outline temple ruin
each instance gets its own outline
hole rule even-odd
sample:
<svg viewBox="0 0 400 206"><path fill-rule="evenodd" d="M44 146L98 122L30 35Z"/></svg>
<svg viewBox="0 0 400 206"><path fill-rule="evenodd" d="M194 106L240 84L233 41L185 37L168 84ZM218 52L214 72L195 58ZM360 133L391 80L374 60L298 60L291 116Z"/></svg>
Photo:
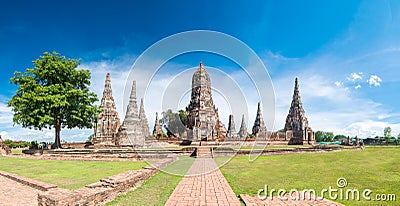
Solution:
<svg viewBox="0 0 400 206"><path fill-rule="evenodd" d="M233 115L229 115L228 129L227 134L227 138L230 139L236 139L238 137L238 133L236 133L235 125L234 120L234 119Z"/></svg>
<svg viewBox="0 0 400 206"><path fill-rule="evenodd" d="M213 141L218 139L223 140L226 136L226 131L225 127L219 119L218 110L215 106L213 102L211 90L211 83L209 75L204 67L203 63L201 61L200 64L193 75L192 80L191 100L189 104L186 108L186 112L188 119L186 125L189 130L188 135L189 139L196 140L209 140Z"/></svg>
<svg viewBox="0 0 400 206"><path fill-rule="evenodd" d="M156 116L153 132L153 136L157 138L159 138L165 136L166 136L163 130L158 117L158 113L156 111Z"/></svg>
<svg viewBox="0 0 400 206"><path fill-rule="evenodd" d="M219 119L218 110L213 101L211 89L211 79L204 66L201 62L199 66L194 73L192 77L191 99L185 111L187 118L185 124L186 128L185 135L181 137L174 135L175 140L206 141L212 141L216 142L245 140L246 141L265 141L269 144L315 144L314 132L308 124L302 104L299 90L298 79L295 79L295 83L293 97L289 111L283 131L274 132L268 131L265 125L260 102L257 104L256 116L250 136L247 130L247 126L243 114L241 121L240 130L236 132L233 114L229 116L228 131ZM125 118L121 126L112 93L110 78L109 72L106 77L103 95L100 106L102 110L98 116L98 120L95 125L94 134L92 141L93 145L105 145L128 146L140 147L146 144L146 140L153 141L154 137L159 140L168 140L168 135L164 133L163 128L159 120L157 111L154 127L152 134L150 134L149 125L145 112L143 99L140 100L140 110L138 106L136 92L136 81L133 82Z"/></svg>
<svg viewBox="0 0 400 206"><path fill-rule="evenodd" d="M286 119L284 130L286 134L286 136L290 139L289 144L311 144L315 143L315 139L313 130L309 127L307 118L306 118L304 109L303 108L300 95L298 83L298 78L296 78L295 81L294 91L290 109Z"/></svg>
<svg viewBox="0 0 400 206"><path fill-rule="evenodd" d="M148 120L146 115L145 112L143 100L143 98L141 98L140 105L139 114L140 126L142 131L142 135L146 138L150 137L150 133Z"/></svg>
<svg viewBox="0 0 400 206"><path fill-rule="evenodd" d="M94 136L91 140L93 144L114 145L117 135L118 130L120 126L120 121L113 96L112 91L110 77L110 73L107 73L105 83L103 94L101 101L100 107L101 111L98 115L98 119L94 127Z"/></svg>
<svg viewBox="0 0 400 206"><path fill-rule="evenodd" d="M128 102L125 118L118 132L115 144L118 145L125 145L144 146L145 136L143 133L144 131L142 127L142 123L139 117L139 113L137 104L136 89L136 81L133 81L132 87L130 95L129 104Z"/></svg>
<svg viewBox="0 0 400 206"><path fill-rule="evenodd" d="M94 128L94 136L91 142L95 145L108 145L131 146L143 146L145 142L145 137L150 135L148 121L144 109L143 100L141 99L140 111L138 110L136 92L136 81L133 82L126 113L123 123L120 126L120 121L112 93L110 74L107 73L105 82L105 86L100 106L101 110Z"/></svg>
<svg viewBox="0 0 400 206"><path fill-rule="evenodd" d="M261 107L261 103L259 102L258 104L256 118L252 129L252 133L253 137L257 139L266 140L267 138L267 129L265 125L262 113Z"/></svg>
<svg viewBox="0 0 400 206"><path fill-rule="evenodd" d="M3 140L0 134L0 156L2 155L6 155L11 154L11 148L3 142Z"/></svg>
<svg viewBox="0 0 400 206"><path fill-rule="evenodd" d="M242 139L244 139L248 137L248 133L247 128L244 117L244 115L242 115L241 125L238 133L238 137Z"/></svg>

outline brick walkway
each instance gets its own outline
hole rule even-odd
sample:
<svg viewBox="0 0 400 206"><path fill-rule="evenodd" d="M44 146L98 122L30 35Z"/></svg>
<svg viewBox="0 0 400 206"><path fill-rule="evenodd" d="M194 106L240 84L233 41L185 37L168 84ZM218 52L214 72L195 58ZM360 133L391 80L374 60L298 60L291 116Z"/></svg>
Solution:
<svg viewBox="0 0 400 206"><path fill-rule="evenodd" d="M5 205L9 206L11 205L26 206L37 205L37 197L40 190L38 190L9 179L0 175L0 204L1 206Z"/></svg>
<svg viewBox="0 0 400 206"><path fill-rule="evenodd" d="M197 158L193 164L169 198L165 205L167 206L184 205L235 205L240 206L241 204L235 194L230 187L228 183L218 168L218 166L212 158Z"/></svg>

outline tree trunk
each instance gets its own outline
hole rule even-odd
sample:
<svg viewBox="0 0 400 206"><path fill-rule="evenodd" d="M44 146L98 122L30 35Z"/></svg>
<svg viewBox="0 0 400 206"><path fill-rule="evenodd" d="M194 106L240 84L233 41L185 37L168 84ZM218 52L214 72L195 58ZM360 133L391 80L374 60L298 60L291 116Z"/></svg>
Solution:
<svg viewBox="0 0 400 206"><path fill-rule="evenodd" d="M60 119L57 118L55 121L55 140L54 147L57 148L61 148L60 133L61 127L61 123Z"/></svg>

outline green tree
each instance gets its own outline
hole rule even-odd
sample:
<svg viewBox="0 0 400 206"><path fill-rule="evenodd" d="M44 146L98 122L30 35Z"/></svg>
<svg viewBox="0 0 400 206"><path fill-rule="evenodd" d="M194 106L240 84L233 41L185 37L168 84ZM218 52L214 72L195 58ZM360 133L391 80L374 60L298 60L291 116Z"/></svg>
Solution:
<svg viewBox="0 0 400 206"><path fill-rule="evenodd" d="M182 123L185 125L187 124L187 120L188 118L185 111L183 110L179 110L178 113L179 113L179 117Z"/></svg>
<svg viewBox="0 0 400 206"><path fill-rule="evenodd" d="M162 116L164 116L160 119L160 123L164 125L167 129L168 130L175 134L178 134L180 137L186 129L183 122L187 120L182 120L182 118L187 119L186 113L185 115L184 112L174 113L171 109L165 110L167 111L162 112Z"/></svg>
<svg viewBox="0 0 400 206"><path fill-rule="evenodd" d="M8 103L14 113L13 122L27 128L41 129L54 127L55 131L55 139L54 148L61 148L60 134L61 128L92 128L95 120L99 111L99 107L93 104L98 100L95 93L89 91L90 79L90 72L87 70L76 69L80 62L78 59L69 59L55 52L51 53L45 52L43 56L33 61L34 68L29 68L23 73L19 72L15 72L13 77L10 79L12 83L18 86L16 93Z"/></svg>
<svg viewBox="0 0 400 206"><path fill-rule="evenodd" d="M335 135L334 138L335 141L342 139L347 139L347 136L340 134L339 135Z"/></svg>
<svg viewBox="0 0 400 206"><path fill-rule="evenodd" d="M6 139L2 142L7 145L11 148L13 147L14 143L13 141L9 139Z"/></svg>
<svg viewBox="0 0 400 206"><path fill-rule="evenodd" d="M385 138L387 145L390 141L392 136L391 135L391 131L392 131L391 127L385 127L384 130L384 140Z"/></svg>
<svg viewBox="0 0 400 206"><path fill-rule="evenodd" d="M92 138L93 140L94 134L92 134L87 138L86 142L88 143L91 142Z"/></svg>
<svg viewBox="0 0 400 206"><path fill-rule="evenodd" d="M315 139L317 142L321 142L325 140L323 140L324 138L325 132L321 131L316 131L315 134Z"/></svg>
<svg viewBox="0 0 400 206"><path fill-rule="evenodd" d="M391 131L392 131L391 127L385 127L384 130L384 138L386 139L391 137Z"/></svg>
<svg viewBox="0 0 400 206"><path fill-rule="evenodd" d="M332 132L325 132L325 136L324 141L328 142L332 142L334 139L334 133Z"/></svg>
<svg viewBox="0 0 400 206"><path fill-rule="evenodd" d="M332 132L317 131L316 133L315 131L315 138L317 142L330 142L334 141L334 137L335 137L334 133Z"/></svg>

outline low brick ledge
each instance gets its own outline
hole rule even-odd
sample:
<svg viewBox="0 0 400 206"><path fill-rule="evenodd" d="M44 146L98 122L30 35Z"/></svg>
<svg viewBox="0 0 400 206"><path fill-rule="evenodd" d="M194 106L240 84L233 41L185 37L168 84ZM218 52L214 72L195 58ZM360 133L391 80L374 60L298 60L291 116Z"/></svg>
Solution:
<svg viewBox="0 0 400 206"><path fill-rule="evenodd" d="M152 166L146 166L139 170L132 170L124 172L102 179L98 182L88 185L83 188L76 190L71 190L59 188L54 188L38 194L38 206L57 205L73 205L77 206L82 205L88 206L95 205L101 205L112 200L119 195L124 193L141 185L145 181L157 173L160 170L178 159L175 157L173 158L168 158Z"/></svg>
<svg viewBox="0 0 400 206"><path fill-rule="evenodd" d="M32 179L22 176L15 174L8 173L0 170L0 175L1 175L12 180L16 181L20 183L31 187L42 191L47 191L53 188L57 188L57 185L46 183Z"/></svg>

